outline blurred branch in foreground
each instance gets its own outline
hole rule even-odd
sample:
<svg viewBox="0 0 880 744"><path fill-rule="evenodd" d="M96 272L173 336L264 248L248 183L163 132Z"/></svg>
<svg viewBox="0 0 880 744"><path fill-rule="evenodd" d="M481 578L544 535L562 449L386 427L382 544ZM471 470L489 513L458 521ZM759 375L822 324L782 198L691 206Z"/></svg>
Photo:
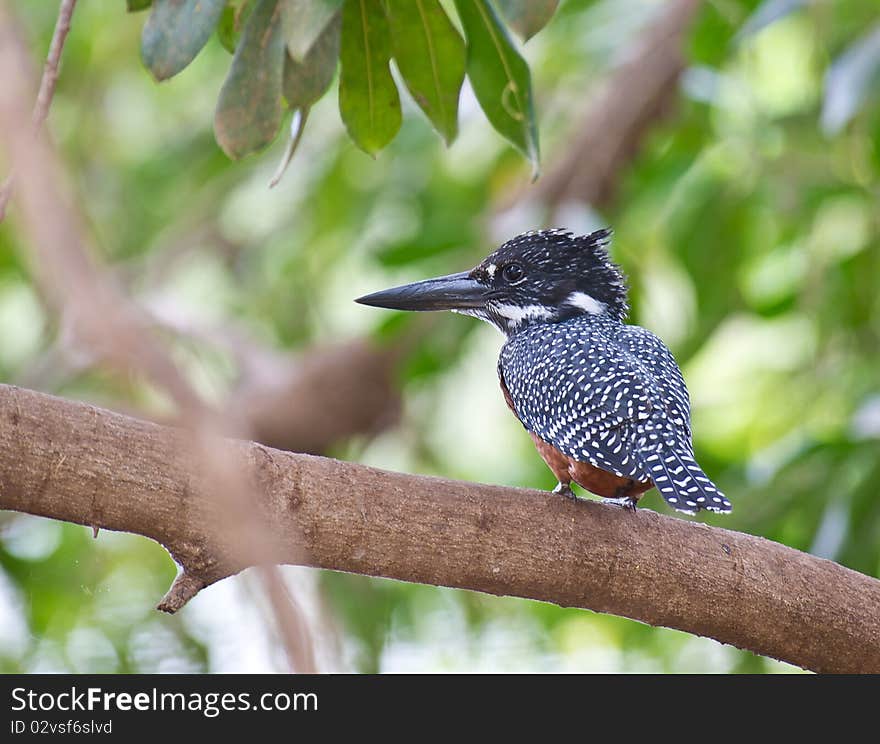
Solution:
<svg viewBox="0 0 880 744"><path fill-rule="evenodd" d="M273 552L266 539L270 531L252 505L258 499L236 458L222 458L217 454L218 431L231 436L247 434L234 411L224 417L205 405L152 334L146 315L120 292L107 274L100 271L89 256L87 232L65 189L65 171L44 133L34 133L26 107L31 95L32 74L29 57L18 30L4 3L0 5L0 77L9 82L0 88L0 136L17 175L17 187L23 224L33 247L33 267L48 301L70 329L75 340L105 364L124 373L142 374L171 397L180 412L182 424L188 429L188 441L168 457L178 460L216 501L225 526L222 550L213 555L215 561L237 565L242 559L259 566L292 669L305 672L315 671L313 641L301 613L281 584L282 580L269 555ZM171 590L180 601L190 598L201 588L200 581L183 572ZM82 436L82 430L71 429L75 436Z"/></svg>
<svg viewBox="0 0 880 744"><path fill-rule="evenodd" d="M70 29L71 20L77 0L62 0L60 6L57 20L40 84L32 116L33 127L35 132L39 130L47 117L58 79L60 61L65 41ZM14 188L14 176L11 172L0 186L0 223L4 220L7 206Z"/></svg>
<svg viewBox="0 0 880 744"><path fill-rule="evenodd" d="M335 446L354 437L375 435L394 425L399 419L401 404L400 390L396 380L399 359L405 351L405 344L391 348L363 339L356 339L312 347L296 354L278 352L233 327L215 328L174 319L165 313L151 318L156 330L170 332L229 352L237 365L239 376L229 396L240 420L254 440L281 449L312 454L325 454ZM17 377L17 385L48 391L98 365L100 361L62 331L54 344L48 348L37 362ZM125 414L173 425L178 421L123 404L113 399L97 398L94 402Z"/></svg>
<svg viewBox="0 0 880 744"><path fill-rule="evenodd" d="M250 442L217 439L215 456L246 464L248 481L260 484L256 507L272 530L266 541L272 560L540 600L616 614L709 637L820 672L880 672L880 582L834 563L763 539L642 510L634 514L606 504L570 501L552 494L387 472L355 464L275 450ZM144 535L163 543L198 589L248 567L248 561L216 560L224 549L227 521L222 502L205 495L177 453L188 446L185 432L132 419L100 409L17 388L0 385L0 484L0 507L83 524ZM173 613L189 596L173 589L160 607Z"/></svg>

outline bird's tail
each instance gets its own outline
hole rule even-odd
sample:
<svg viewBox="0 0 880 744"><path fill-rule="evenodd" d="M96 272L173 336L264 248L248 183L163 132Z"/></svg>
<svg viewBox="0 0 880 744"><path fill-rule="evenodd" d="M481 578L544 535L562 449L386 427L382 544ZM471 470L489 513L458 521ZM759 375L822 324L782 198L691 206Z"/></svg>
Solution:
<svg viewBox="0 0 880 744"><path fill-rule="evenodd" d="M679 511L692 514L704 509L721 513L728 513L733 509L730 502L705 474L689 452L682 452L674 450L666 450L645 456L642 465L650 475L655 486L666 501L674 508Z"/></svg>

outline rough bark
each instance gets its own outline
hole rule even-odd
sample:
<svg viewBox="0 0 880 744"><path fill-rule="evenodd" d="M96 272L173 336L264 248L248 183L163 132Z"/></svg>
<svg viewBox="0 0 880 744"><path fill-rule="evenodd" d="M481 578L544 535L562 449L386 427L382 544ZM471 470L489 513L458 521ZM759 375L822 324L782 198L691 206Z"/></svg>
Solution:
<svg viewBox="0 0 880 744"><path fill-rule="evenodd" d="M225 440L223 456L240 463L262 496L260 508L277 561L530 598L611 613L706 636L820 672L880 672L880 582L841 566L756 537L641 510L635 514L595 502L575 503L551 494L386 472L356 464L273 450L257 443ZM185 569L165 604L173 611L175 593L188 598L202 587L242 569L231 557L228 521L216 512L223 505L192 480L189 433L19 388L0 386L0 507L87 525L141 534L161 542Z"/></svg>

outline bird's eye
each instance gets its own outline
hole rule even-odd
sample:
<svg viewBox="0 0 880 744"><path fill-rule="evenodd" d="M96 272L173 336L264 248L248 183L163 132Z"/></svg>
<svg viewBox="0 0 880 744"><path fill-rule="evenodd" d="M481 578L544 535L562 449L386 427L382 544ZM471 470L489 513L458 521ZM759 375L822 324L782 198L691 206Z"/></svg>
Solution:
<svg viewBox="0 0 880 744"><path fill-rule="evenodd" d="M502 276L508 283L515 284L522 280L525 276L525 273L523 269L519 264L512 263L505 266L502 271Z"/></svg>

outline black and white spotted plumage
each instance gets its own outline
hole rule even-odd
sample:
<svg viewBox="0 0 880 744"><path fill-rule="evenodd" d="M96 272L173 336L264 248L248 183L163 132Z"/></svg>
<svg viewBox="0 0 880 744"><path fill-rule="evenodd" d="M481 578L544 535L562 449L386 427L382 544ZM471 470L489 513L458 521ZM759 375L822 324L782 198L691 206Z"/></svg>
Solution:
<svg viewBox="0 0 880 744"><path fill-rule="evenodd" d="M679 511L694 513L702 509L728 513L732 505L704 473L694 459L691 437L689 396L680 369L665 344L649 330L624 323L628 311L625 279L606 251L610 232L603 229L586 236L575 236L561 229L531 232L510 240L471 273L484 279L510 260L530 267L531 282L523 282L512 312L509 291L503 293L504 301L488 302L488 318L509 337L499 357L498 372L510 395L516 414L526 429L571 458L636 481L652 481L665 500Z"/></svg>
<svg viewBox="0 0 880 744"><path fill-rule="evenodd" d="M560 481L557 491L570 494L570 479L631 506L652 482L667 502L677 510L692 513L705 509L728 513L732 505L697 465L692 448L688 391L677 363L661 340L646 329L624 323L628 312L626 282L619 268L611 261L606 247L611 232L603 229L582 237L558 229L527 232L507 241L472 270L380 291L359 299L363 304L409 310L451 310L480 318L496 326L506 337L497 368L509 403L526 429L535 436L538 449ZM594 467L611 474L609 487L604 473L595 474Z"/></svg>
<svg viewBox="0 0 880 744"><path fill-rule="evenodd" d="M732 506L694 461L691 439L688 393L676 362L661 340L642 327L626 325L608 314L583 314L558 323L534 323L511 335L501 352L498 368L522 425L567 456L621 476L641 481L651 480L668 503L680 511L693 513L702 508L726 513Z"/></svg>

